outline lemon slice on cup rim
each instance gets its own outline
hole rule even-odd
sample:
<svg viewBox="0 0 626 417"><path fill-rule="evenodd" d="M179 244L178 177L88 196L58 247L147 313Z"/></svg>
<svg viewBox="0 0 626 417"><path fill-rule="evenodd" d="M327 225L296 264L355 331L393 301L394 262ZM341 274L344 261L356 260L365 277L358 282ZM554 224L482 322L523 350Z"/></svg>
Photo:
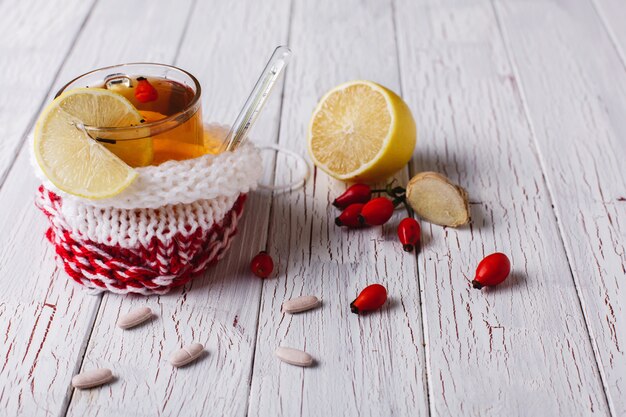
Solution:
<svg viewBox="0 0 626 417"><path fill-rule="evenodd" d="M137 172L104 146L89 136L83 126L127 127L141 124L142 117L135 107L124 97L109 90L98 88L76 88L63 93L48 105L41 114L36 125L34 135L34 155L45 176L59 189L70 194L89 199L101 199L117 195L129 186L137 176Z"/></svg>
<svg viewBox="0 0 626 417"><path fill-rule="evenodd" d="M417 133L414 120L409 108L403 100L392 91L374 82L362 80L357 80L342 84L332 89L322 97L313 114L308 129L308 148L315 165L338 180L372 182L384 180L405 166L411 158L415 146Z"/></svg>

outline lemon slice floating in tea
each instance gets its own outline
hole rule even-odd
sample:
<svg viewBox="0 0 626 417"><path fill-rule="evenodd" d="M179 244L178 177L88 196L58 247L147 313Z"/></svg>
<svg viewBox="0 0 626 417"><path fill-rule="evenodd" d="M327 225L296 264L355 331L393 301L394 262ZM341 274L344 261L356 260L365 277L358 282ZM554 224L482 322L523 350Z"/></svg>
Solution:
<svg viewBox="0 0 626 417"><path fill-rule="evenodd" d="M35 130L34 151L37 162L48 179L58 188L68 193L86 198L97 199L109 197L118 194L130 185L137 175L136 171L120 158L89 136L81 126L120 127L141 124L142 116L128 100L119 94L101 88L78 88L63 93L47 106L39 117ZM134 148L136 155L144 154L143 158L151 159L152 150L151 144Z"/></svg>
<svg viewBox="0 0 626 417"><path fill-rule="evenodd" d="M369 81L352 81L335 87L322 98L314 112L309 126L308 137L309 152L315 164L330 175L343 181L376 181L383 180L405 166L410 159L416 142L416 126L410 110L404 101L393 92L382 86Z"/></svg>

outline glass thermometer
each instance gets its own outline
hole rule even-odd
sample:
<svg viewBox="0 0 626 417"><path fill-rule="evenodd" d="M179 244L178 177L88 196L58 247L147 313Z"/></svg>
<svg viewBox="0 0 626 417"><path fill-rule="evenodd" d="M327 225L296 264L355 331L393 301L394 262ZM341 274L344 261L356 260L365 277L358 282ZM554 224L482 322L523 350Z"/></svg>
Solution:
<svg viewBox="0 0 626 417"><path fill-rule="evenodd" d="M223 143L222 147L222 151L233 151L245 141L249 130L256 120L273 88L288 62L291 55L291 50L286 46L279 46L274 51L252 91L245 103Z"/></svg>

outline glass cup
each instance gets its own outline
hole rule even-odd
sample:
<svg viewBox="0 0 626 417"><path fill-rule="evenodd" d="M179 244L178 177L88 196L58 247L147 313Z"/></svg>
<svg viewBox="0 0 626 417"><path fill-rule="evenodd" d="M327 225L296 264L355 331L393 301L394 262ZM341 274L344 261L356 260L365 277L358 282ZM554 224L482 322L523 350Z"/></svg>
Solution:
<svg viewBox="0 0 626 417"><path fill-rule="evenodd" d="M156 165L169 160L183 160L198 157L210 151L205 147L201 105L201 88L197 79L187 71L168 65L149 63L132 63L112 66L94 70L78 77L68 83L57 93L57 97L66 91L76 88L105 88L120 94L127 98L135 107L143 117L140 125L125 127L85 126L86 132L130 165L134 167L152 165ZM141 95L147 88L150 94Z"/></svg>

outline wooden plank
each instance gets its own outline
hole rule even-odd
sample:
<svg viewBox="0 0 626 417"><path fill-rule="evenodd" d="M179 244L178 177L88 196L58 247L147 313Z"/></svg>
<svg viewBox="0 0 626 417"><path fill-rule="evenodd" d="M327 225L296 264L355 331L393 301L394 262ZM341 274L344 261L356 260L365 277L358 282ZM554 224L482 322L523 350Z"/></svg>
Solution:
<svg viewBox="0 0 626 417"><path fill-rule="evenodd" d="M2 184L18 152L35 114L48 94L50 85L79 32L93 5L94 1L65 0L61 2L40 2L32 0L0 2L0 67L2 71L0 79L0 122L0 185Z"/></svg>
<svg viewBox="0 0 626 417"><path fill-rule="evenodd" d="M626 20L626 9L623 2L620 0L590 0L594 6L612 40L624 66L626 66L626 25L623 24Z"/></svg>
<svg viewBox="0 0 626 417"><path fill-rule="evenodd" d="M70 382L72 375L78 371L101 297L93 297L73 285L64 273L57 269L53 261L54 251L44 239L45 219L33 206L33 198L37 185L28 160L28 152L25 146L0 192L0 231L0 283L3 289L0 299L1 331L3 341L0 351L3 362L0 378L0 407L5 415L58 415L64 413L71 395ZM77 43L54 84L52 94L69 79L87 70L113 63L134 60L164 59L163 54L174 57L191 3L189 0L173 5L168 2L140 1L133 3L142 13L119 13L127 8L126 2L119 0L98 3L83 31L83 35ZM154 41L158 46L151 52L144 47ZM162 13L166 13L168 19L163 22Z"/></svg>
<svg viewBox="0 0 626 417"><path fill-rule="evenodd" d="M41 257L33 258L31 253L39 253L49 258L53 255L43 240L43 222L28 222L36 216L31 192L24 194L24 190L35 190L35 184L31 174L24 169L21 176L14 177L0 193L0 199L3 203L0 209L0 282L3 289L0 299L0 330L3 335L3 342L0 346L2 365L0 369L0 409L4 415L34 415L55 414L62 409L67 391L67 385L54 383L68 375L81 348L81 340L61 354L49 349L55 337L62 339L68 334L81 330L81 324L76 322L77 310L67 309L75 300L72 288L66 288L65 283L54 285L57 272L51 262L44 262ZM3 184L36 111L41 105L59 68L92 7L93 2L69 1L53 4L42 4L33 1L13 2L0 2L0 88L3 92L0 99L0 186ZM62 287L66 295L60 298L58 292ZM84 305L88 308L92 300L84 299ZM61 324L58 316L66 316L66 320ZM29 164L23 157L21 163L25 167Z"/></svg>
<svg viewBox="0 0 626 417"><path fill-rule="evenodd" d="M626 415L626 354L624 348L626 344L626 289L623 284L626 273L626 165L622 162L626 151L626 121L623 116L626 112L626 77L623 64L591 3L585 0L566 2L496 2L496 8L521 85L563 237L600 366L613 415Z"/></svg>
<svg viewBox="0 0 626 417"><path fill-rule="evenodd" d="M467 188L470 196L473 221L470 227L451 229L422 223L425 243L419 258L420 282L423 292L432 415L497 416L502 415L567 416L609 415L609 411L593 351L561 239L516 78L500 36L496 17L489 1L466 2L462 1L401 0L396 3L402 81L409 104L415 108L422 138L412 168L413 172L432 170L441 172ZM508 254L513 264L512 277L497 289L477 291L470 286L477 263L486 255L498 251ZM521 36L545 43L552 33L542 25L517 20L516 30ZM559 133L563 124L573 123L583 130L577 119L558 114L570 100L552 104L552 116L544 118L548 123L558 118L557 126L545 127ZM542 65L534 74L553 73L555 69L534 52L543 47L538 43L524 48L529 54L528 65ZM521 2L512 8L532 20L545 14L530 12L536 3ZM544 90L536 90L537 98L549 102L548 97L563 97L560 93L547 96ZM594 162L587 159L586 164L570 166L579 170ZM558 72L560 79L567 80L569 71ZM543 48L547 55L556 51ZM571 146L560 141L559 147Z"/></svg>
<svg viewBox="0 0 626 417"><path fill-rule="evenodd" d="M215 415L242 416L246 414L261 287L261 281L249 272L249 263L254 254L265 247L270 197L259 192L250 194L238 236L224 259L202 277L198 277L185 289L160 297L121 297L117 295L105 295L85 356L85 369L103 365L111 366L119 379L105 389L91 392L75 392L68 415L177 415L192 416ZM175 63L196 75L202 83L205 120L229 123L234 119L275 46L285 42L287 37L289 0L275 0L261 3L197 2ZM277 137L280 108L280 86L269 103L252 134L262 142L274 141ZM142 305L149 305L158 316L148 324L129 331L122 331L114 326L120 314ZM197 362L182 369L173 368L168 362L169 353L194 341L204 344L208 353ZM271 153L266 155L266 183L272 179L273 159Z"/></svg>
<svg viewBox="0 0 626 417"><path fill-rule="evenodd" d="M249 416L408 415L427 415L427 399L418 288L415 256L403 252L395 237L397 223L402 216L400 212L387 226L347 232L335 226L333 220L338 213L329 203L346 188L344 184L333 180L319 170L304 189L274 197L268 247L277 264L278 278L264 280L249 410ZM294 3L290 43L297 54L288 73L279 144L306 156L306 126L316 103L325 91L341 82L357 78L373 79L399 92L400 85L398 77L391 3L375 1L308 1ZM349 304L363 287L376 282L383 283L389 290L390 302L382 311L361 318L349 312ZM316 358L316 366L304 370L279 362L272 353L280 345L307 350ZM324 301L321 308L296 316L282 315L280 311L282 301L300 295L316 295ZM282 181L296 175L288 158L278 157L276 177ZM398 177L406 182L406 172Z"/></svg>
<svg viewBox="0 0 626 417"><path fill-rule="evenodd" d="M27 154L23 151L0 193L0 199L3 203L0 209L0 282L3 289L0 296L0 330L3 342L0 346L2 365L0 372L0 409L3 415L22 415L27 416L58 415L64 407L69 391L69 382L77 367L77 361L84 347L85 335L90 329L98 299L81 292L56 268L53 261L54 251L44 237L44 216L34 208L33 196L37 186L35 179L30 172Z"/></svg>

